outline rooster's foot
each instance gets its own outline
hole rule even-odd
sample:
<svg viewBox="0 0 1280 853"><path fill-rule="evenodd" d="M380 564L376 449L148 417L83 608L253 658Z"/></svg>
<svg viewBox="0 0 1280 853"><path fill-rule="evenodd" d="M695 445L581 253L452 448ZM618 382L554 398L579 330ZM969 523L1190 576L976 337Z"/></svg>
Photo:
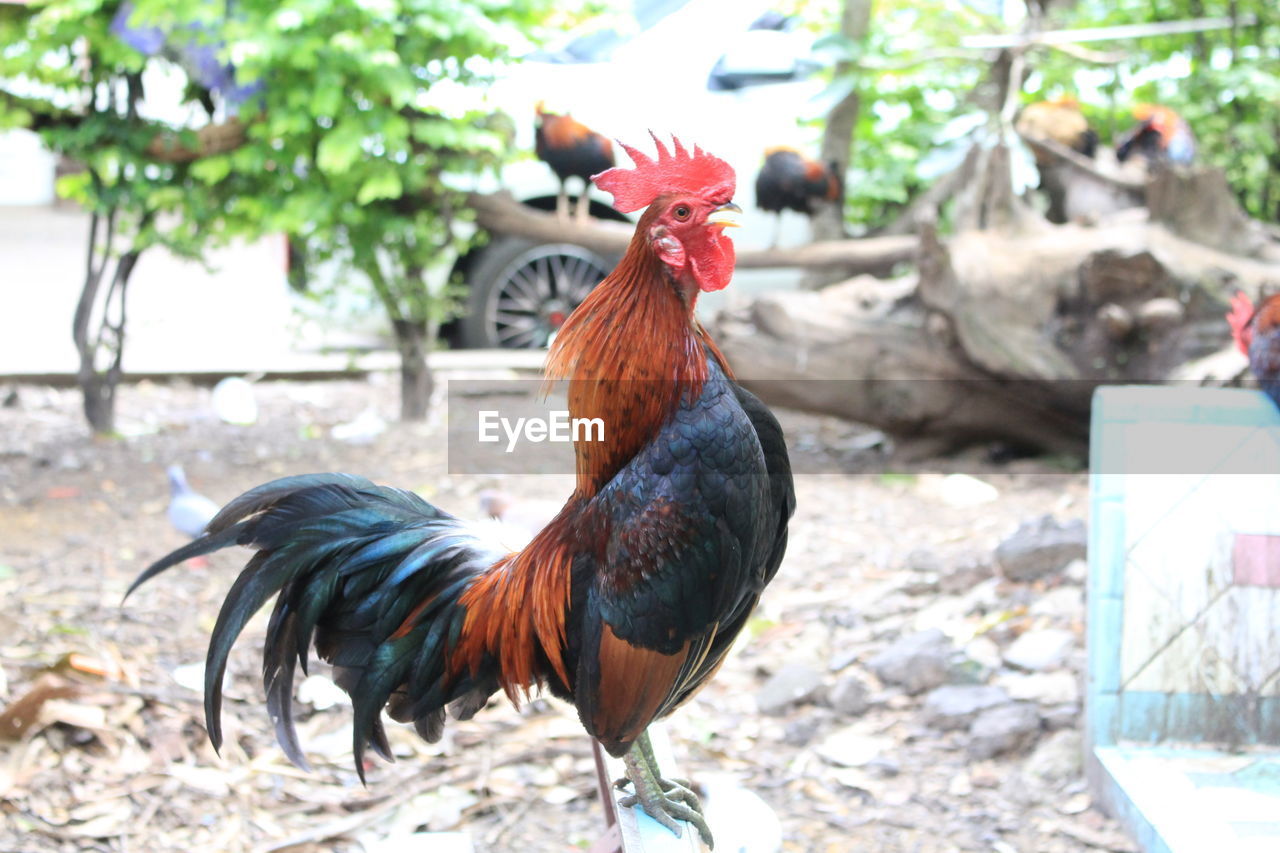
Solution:
<svg viewBox="0 0 1280 853"><path fill-rule="evenodd" d="M703 842L710 848L714 846L711 832L701 810L700 800L685 780L669 780L662 777L658 769L646 732L634 744L623 760L627 768L628 780L620 780L617 787L623 787L629 780L636 792L621 799L620 804L625 807L639 806L651 817L678 837L682 837L682 830L677 821L686 821L697 830Z"/></svg>

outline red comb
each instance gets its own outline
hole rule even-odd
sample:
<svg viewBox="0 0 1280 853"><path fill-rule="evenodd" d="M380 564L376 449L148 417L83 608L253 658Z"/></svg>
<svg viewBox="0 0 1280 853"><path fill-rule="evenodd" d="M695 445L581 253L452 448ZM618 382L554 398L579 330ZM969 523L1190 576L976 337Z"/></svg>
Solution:
<svg viewBox="0 0 1280 853"><path fill-rule="evenodd" d="M1252 330L1250 326L1255 316L1255 308L1251 301L1243 291L1236 293L1230 303L1230 310L1226 315L1226 319L1231 329L1233 337L1238 347L1245 355L1249 355L1249 350L1252 339Z"/></svg>
<svg viewBox="0 0 1280 853"><path fill-rule="evenodd" d="M614 208L625 214L646 207L659 196L668 193L695 194L713 202L726 203L732 200L736 185L735 172L725 161L694 146L691 154L678 139L673 138L674 154L650 131L658 152L656 161L634 147L618 141L636 165L633 169L615 167L593 176L592 180L598 187L614 196Z"/></svg>

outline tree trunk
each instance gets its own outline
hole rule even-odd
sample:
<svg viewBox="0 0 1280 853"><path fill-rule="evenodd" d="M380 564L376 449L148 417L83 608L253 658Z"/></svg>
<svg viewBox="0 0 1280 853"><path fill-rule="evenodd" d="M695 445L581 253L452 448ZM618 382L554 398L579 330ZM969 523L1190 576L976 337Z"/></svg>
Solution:
<svg viewBox="0 0 1280 853"><path fill-rule="evenodd" d="M419 320L398 319L392 323L400 359L401 392L400 396L401 406L400 416L402 421L421 421L426 418L434 385L433 377L427 363L427 356L435 337L433 324Z"/></svg>
<svg viewBox="0 0 1280 853"><path fill-rule="evenodd" d="M115 393L118 383L118 379L91 371L86 373L83 367L77 379L83 395L83 411L93 432L99 435L109 435L115 432L114 410Z"/></svg>
<svg viewBox="0 0 1280 853"><path fill-rule="evenodd" d="M832 109L828 115L821 146L820 157L823 163L833 164L837 175L843 176L847 173L850 160L854 133L860 109L860 91L856 77L858 71L855 61L849 60L836 64L835 79L848 79L851 83L850 91ZM873 0L844 0L842 12L840 34L852 45L861 45L865 40L869 29ZM822 204L811 218L813 238L816 242L838 240L846 237L842 194L837 204ZM805 276L801 286L811 289L816 289L849 275L852 271L814 270Z"/></svg>
<svg viewBox="0 0 1280 853"><path fill-rule="evenodd" d="M112 210L104 217L96 213L91 218L91 229L87 251L85 280L73 320L73 340L79 356L77 380L82 392L84 413L93 433L101 435L112 434L115 428L115 393L123 373L122 363L126 334L128 284L141 254L139 249L129 250L115 260L115 268L104 296L99 298L107 267L111 262L111 245L115 236L116 213ZM99 225L104 231L103 250L98 253ZM98 321L96 330L91 329L95 315ZM140 227L144 227L149 217L144 217Z"/></svg>

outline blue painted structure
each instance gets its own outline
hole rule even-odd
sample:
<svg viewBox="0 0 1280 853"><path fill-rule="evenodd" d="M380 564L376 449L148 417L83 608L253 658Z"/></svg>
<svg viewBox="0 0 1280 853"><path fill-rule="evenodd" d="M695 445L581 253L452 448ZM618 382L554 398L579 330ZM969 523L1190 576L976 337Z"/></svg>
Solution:
<svg viewBox="0 0 1280 853"><path fill-rule="evenodd" d="M1265 395L1255 390L1188 387L1109 387L1099 389L1094 396L1091 437L1091 508L1087 634L1089 667L1086 704L1086 767L1097 799L1128 826L1145 850L1160 853L1280 851L1280 590L1267 580L1255 581L1233 566L1242 536L1255 540L1280 536L1280 413Z"/></svg>

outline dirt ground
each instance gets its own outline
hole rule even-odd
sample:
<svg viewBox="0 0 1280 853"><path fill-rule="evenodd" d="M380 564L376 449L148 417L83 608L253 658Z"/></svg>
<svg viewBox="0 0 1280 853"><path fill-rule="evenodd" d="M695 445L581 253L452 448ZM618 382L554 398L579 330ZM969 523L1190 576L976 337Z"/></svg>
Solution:
<svg viewBox="0 0 1280 853"><path fill-rule="evenodd" d="M460 515L479 517L479 490L496 487L525 502L562 500L572 483L564 476L461 477L446 474L443 424L392 425L366 445L334 440L329 431L371 407L390 422L396 410L395 383L377 376L370 382L262 383L255 387L261 415L253 426L231 426L213 416L208 388L143 383L121 389L119 439L88 439L73 391L23 385L0 415L0 708L31 695L37 685L64 687L31 713L35 721L16 739L0 740L0 851L351 851L446 850L445 839L410 842L411 833L465 831L478 851L560 851L586 848L603 830L589 746L570 707L539 699L517 711L498 699L468 723L452 723L444 742L429 747L400 726L390 726L395 765L372 759L365 789L351 766L349 711L317 666L299 689L298 718L311 773L290 766L276 745L261 694L259 652L266 616L251 622L230 661L223 718L226 743L219 758L204 735L200 672L210 627L245 553L215 553L207 567L180 566L120 604L126 586L146 564L185 541L167 522L166 464L182 463L194 488L221 503L273 476L342 470L408 488ZM1025 753L972 762L959 732L937 732L921 722L918 699L875 683L860 667L866 650L929 622L932 598L905 594L899 581L913 552L984 558L1020 521L1041 514L1085 518L1087 478L1025 461L1008 468L969 459L905 468L848 449L860 430L835 421L786 412L781 415L795 453L833 473L800 476L789 552L748 633L714 681L666 724L683 772L694 778L719 774L757 793L776 813L787 851L1058 851L1131 849L1112 823L1092 808L1078 769L1050 791L1032 797L1021 778ZM767 678L787 663L802 663L835 677L861 672L873 689L869 709L849 717L815 697L771 716L758 713L757 696ZM829 761L820 747L831 734L850 729L894 745L882 761L852 767ZM977 474L1000 493L995 502L967 503L936 487L946 466Z"/></svg>

